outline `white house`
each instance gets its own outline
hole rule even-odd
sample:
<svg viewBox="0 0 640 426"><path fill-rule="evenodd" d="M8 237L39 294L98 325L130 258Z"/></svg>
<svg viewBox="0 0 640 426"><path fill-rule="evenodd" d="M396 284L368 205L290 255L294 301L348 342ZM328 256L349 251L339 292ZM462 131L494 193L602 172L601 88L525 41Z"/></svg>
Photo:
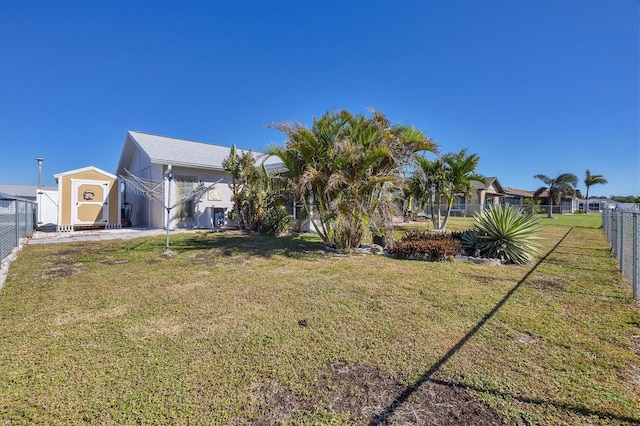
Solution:
<svg viewBox="0 0 640 426"><path fill-rule="evenodd" d="M232 194L230 187L231 175L223 169L222 163L230 154L232 148L223 146L168 137L133 131L128 131L116 171L117 176L127 176L127 171L138 178L155 183L162 194L163 205L172 205L188 194L198 185L202 183L206 186L216 183L214 187L198 200L185 202L171 211L169 228L215 228L225 223L228 213L233 209ZM166 224L166 210L158 203L135 192L125 184L123 192L123 206L131 207L131 222L133 226L156 228L164 228ZM253 152L258 164L263 162L268 169L275 169L282 166L281 160L276 157L265 158L262 153ZM239 150L240 155L245 151Z"/></svg>

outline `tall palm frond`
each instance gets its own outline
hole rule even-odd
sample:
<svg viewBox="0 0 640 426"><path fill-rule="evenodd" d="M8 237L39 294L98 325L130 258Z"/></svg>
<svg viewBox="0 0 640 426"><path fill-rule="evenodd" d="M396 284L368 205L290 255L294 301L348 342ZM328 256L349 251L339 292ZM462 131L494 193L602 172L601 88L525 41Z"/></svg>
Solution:
<svg viewBox="0 0 640 426"><path fill-rule="evenodd" d="M584 183L586 187L586 196L585 209L585 213L589 213L589 190L592 185L601 184L607 184L608 182L603 175L596 174L592 174L587 168L585 175Z"/></svg>
<svg viewBox="0 0 640 426"><path fill-rule="evenodd" d="M282 151L295 153L297 172L289 175L296 182L295 186L300 190L305 190L308 199L312 199L318 216L324 225L320 236L329 244L333 242L348 248L359 244L367 224L380 208L380 200L385 194L385 185L400 182L400 172L409 162L413 154L419 151L436 151L436 144L417 129L402 125L392 125L389 119L378 111L371 111L371 116L355 115L346 110L328 112L319 118L314 117L311 128L296 122L271 125L285 134L288 138Z"/></svg>
<svg viewBox="0 0 640 426"><path fill-rule="evenodd" d="M540 180L542 180L546 186L542 186L534 192L534 198L538 198L543 192L548 191L550 205L548 213L548 219L553 217L552 213L554 202L558 205L563 194L570 195L575 195L575 187L578 182L578 178L574 175L570 173L560 173L555 178L551 178L543 174L538 174L533 177Z"/></svg>

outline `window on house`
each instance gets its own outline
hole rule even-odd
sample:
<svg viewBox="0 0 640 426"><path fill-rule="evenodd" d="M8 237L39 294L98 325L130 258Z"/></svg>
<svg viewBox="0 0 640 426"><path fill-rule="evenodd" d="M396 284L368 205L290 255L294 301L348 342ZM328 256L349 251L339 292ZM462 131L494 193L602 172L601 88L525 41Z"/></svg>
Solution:
<svg viewBox="0 0 640 426"><path fill-rule="evenodd" d="M197 177L176 176L176 185L177 189L176 200L183 199L195 189L198 183ZM177 208L177 216L183 220L189 220L194 219L196 207L194 199L190 199L181 204Z"/></svg>
<svg viewBox="0 0 640 426"><path fill-rule="evenodd" d="M522 204L522 199L517 197L508 197L503 200L505 201L501 202L501 204L505 204L517 206L521 206Z"/></svg>
<svg viewBox="0 0 640 426"><path fill-rule="evenodd" d="M453 210L465 210L467 209L466 202L466 198L463 196L456 196L455 202L453 206Z"/></svg>
<svg viewBox="0 0 640 426"><path fill-rule="evenodd" d="M494 197L487 196L485 200L484 207L486 209L490 208L489 207L494 205Z"/></svg>

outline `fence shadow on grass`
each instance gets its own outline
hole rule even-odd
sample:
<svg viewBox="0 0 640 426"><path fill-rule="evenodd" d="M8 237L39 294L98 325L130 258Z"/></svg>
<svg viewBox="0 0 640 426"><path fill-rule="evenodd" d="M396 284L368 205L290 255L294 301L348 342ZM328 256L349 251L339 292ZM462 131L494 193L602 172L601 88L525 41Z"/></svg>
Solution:
<svg viewBox="0 0 640 426"><path fill-rule="evenodd" d="M385 424L387 420L395 413L397 409L405 403L413 393L417 391L423 383L430 381L437 381L432 377L448 360L464 347L464 346L498 311L523 284L529 277L560 245L567 237L573 228L570 228L567 232L523 277L472 329L445 354L436 362L416 381L407 387L402 394L395 399L382 411L370 421L369 426L376 426ZM514 396L505 394L523 402L527 402L552 405L581 414L588 415L593 414L603 417L632 422L640 424L638 419L627 418L620 417L610 413L599 412L580 406L572 406L565 404ZM494 392L484 389L473 389L484 392Z"/></svg>
<svg viewBox="0 0 640 426"><path fill-rule="evenodd" d="M541 405L551 406L561 410L569 411L586 416L596 416L600 418L633 424L640 424L640 419L627 416L622 416L599 410L595 410L579 405L569 404L561 402L529 397L501 391L493 389L489 390L480 387L458 382L442 380L434 378L430 378L425 381L453 388L460 388L493 395L505 398L509 398L523 403Z"/></svg>

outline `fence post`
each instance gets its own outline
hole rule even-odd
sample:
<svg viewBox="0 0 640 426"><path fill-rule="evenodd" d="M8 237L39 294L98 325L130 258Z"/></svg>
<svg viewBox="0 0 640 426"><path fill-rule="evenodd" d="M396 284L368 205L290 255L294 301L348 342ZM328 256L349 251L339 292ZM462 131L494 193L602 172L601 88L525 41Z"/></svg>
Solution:
<svg viewBox="0 0 640 426"><path fill-rule="evenodd" d="M619 213L617 212L611 216L612 221L611 224L611 238L610 240L611 248L615 257L617 257L618 253L618 241L617 237L618 231L618 219Z"/></svg>
<svg viewBox="0 0 640 426"><path fill-rule="evenodd" d="M15 240L13 246L17 247L19 240L19 200L16 199L14 204L15 208L14 216L15 218L15 234L14 232Z"/></svg>
<svg viewBox="0 0 640 426"><path fill-rule="evenodd" d="M620 270L624 275L625 267L625 261L624 244L625 228L624 230L625 222L625 213L622 211L620 221L620 231L618 236L619 238L619 252L618 257L620 265Z"/></svg>
<svg viewBox="0 0 640 426"><path fill-rule="evenodd" d="M639 223L638 225L640 214L635 212L633 215L633 273L632 281L633 291L633 296L635 300L640 300L640 280L639 276L640 272L639 239L640 239L639 230Z"/></svg>

